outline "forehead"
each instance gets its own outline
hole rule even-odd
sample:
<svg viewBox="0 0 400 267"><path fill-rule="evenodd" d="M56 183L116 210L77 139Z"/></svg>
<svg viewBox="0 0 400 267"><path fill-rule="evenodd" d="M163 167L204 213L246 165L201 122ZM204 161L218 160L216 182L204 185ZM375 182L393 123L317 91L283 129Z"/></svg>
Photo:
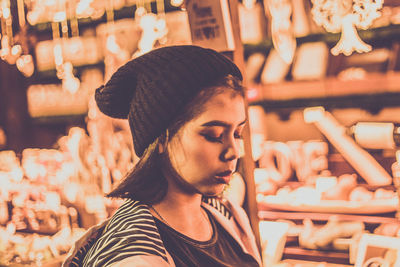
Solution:
<svg viewBox="0 0 400 267"><path fill-rule="evenodd" d="M224 91L213 96L205 103L200 114L194 118L191 122L200 124L205 123L212 120L218 120L223 121L229 123L233 125L243 122L246 118L244 100L242 96L232 90L224 90Z"/></svg>

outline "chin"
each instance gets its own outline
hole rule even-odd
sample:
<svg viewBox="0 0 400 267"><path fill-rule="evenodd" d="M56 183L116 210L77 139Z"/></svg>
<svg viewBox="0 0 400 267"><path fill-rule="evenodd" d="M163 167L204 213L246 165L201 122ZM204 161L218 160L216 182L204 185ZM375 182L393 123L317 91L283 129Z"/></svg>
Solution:
<svg viewBox="0 0 400 267"><path fill-rule="evenodd" d="M212 188L206 189L208 190L203 190L202 195L208 197L214 197L222 194L223 190L224 192L225 185L219 185Z"/></svg>

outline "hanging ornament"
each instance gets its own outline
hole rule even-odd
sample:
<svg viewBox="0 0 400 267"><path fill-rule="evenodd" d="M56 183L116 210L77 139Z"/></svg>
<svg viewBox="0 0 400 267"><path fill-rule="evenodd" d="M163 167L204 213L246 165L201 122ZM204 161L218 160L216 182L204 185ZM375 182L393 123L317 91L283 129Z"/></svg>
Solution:
<svg viewBox="0 0 400 267"><path fill-rule="evenodd" d="M115 55L121 55L126 53L120 53L123 52L123 51L120 46L117 42L117 39L115 33L115 29L113 4L113 0L110 0L106 1L107 6L106 7L107 28L108 35L107 36L106 42L106 46L107 52L108 52Z"/></svg>
<svg viewBox="0 0 400 267"><path fill-rule="evenodd" d="M92 0L81 0L76 4L76 8L75 13L78 18L86 18L90 17L93 19L95 19L101 17L104 13L104 8L94 8L92 5L94 1Z"/></svg>
<svg viewBox="0 0 400 267"><path fill-rule="evenodd" d="M6 21L10 15L10 9L6 2L7 1L2 0L1 2L0 0L0 19L1 29L2 35L0 35L1 39L0 56L2 60L6 60L6 59L11 53L10 41L8 35L7 36Z"/></svg>
<svg viewBox="0 0 400 267"><path fill-rule="evenodd" d="M73 71L73 66L71 62L65 62L63 65L62 87L65 90L73 94L77 92L80 86L80 80L76 77L74 76Z"/></svg>
<svg viewBox="0 0 400 267"><path fill-rule="evenodd" d="M19 21L20 31L19 33L20 41L22 49L22 53L16 61L16 65L18 69L25 77L29 77L33 75L34 71L34 65L32 55L31 56L28 52L27 35L27 30L25 16L25 9L23 0L17 0L18 17Z"/></svg>
<svg viewBox="0 0 400 267"><path fill-rule="evenodd" d="M331 50L331 54L336 55L342 53L347 56L351 55L354 50L359 53L371 51L371 46L365 43L359 36L357 32L356 27L363 29L368 29L372 22L381 15L379 11L383 5L383 0L345 0L341 1L335 0L312 0L312 12L313 18L318 25L323 27L330 32L336 33L341 31L341 36L339 41Z"/></svg>
<svg viewBox="0 0 400 267"><path fill-rule="evenodd" d="M17 59L20 55L22 51L21 45L15 45L14 42L12 24L12 19L10 7L10 0L0 0L0 11L1 27L3 35L2 37L1 44L0 57L8 63L11 64L15 64Z"/></svg>
<svg viewBox="0 0 400 267"><path fill-rule="evenodd" d="M53 51L56 69L57 73L57 77L62 81L62 89L73 94L77 92L80 86L80 82L78 78L74 76L73 71L73 66L71 62L64 62L63 53L63 43L68 37L68 30L67 17L65 3L61 2L57 3L62 6L57 12L55 12L52 23L52 28L53 40L54 44ZM60 36L60 26L62 35Z"/></svg>
<svg viewBox="0 0 400 267"><path fill-rule="evenodd" d="M296 40L295 38L291 20L290 18L292 13L292 6L290 0L264 0L265 6L267 6L269 9L271 17L271 30L272 40L274 47L283 60L288 64L292 63L296 47Z"/></svg>
<svg viewBox="0 0 400 267"><path fill-rule="evenodd" d="M105 51L104 55L105 69L105 80L108 80L111 76L117 69L119 67L128 61L130 57L130 53L125 49L122 48L118 42L118 39L116 33L118 30L116 27L114 20L114 0L106 0L105 2L106 18L107 22L106 23L106 30Z"/></svg>
<svg viewBox="0 0 400 267"><path fill-rule="evenodd" d="M158 41L161 45L163 45L167 43L167 36L168 30L166 20L165 7L164 0L156 0L156 4L157 14L158 19L156 25L157 32L159 33L158 36L159 36Z"/></svg>
<svg viewBox="0 0 400 267"><path fill-rule="evenodd" d="M157 15L151 12L147 12L147 10L144 6L144 4L138 7L135 13L135 20L138 21L140 27L142 31L141 37L138 43L138 50L134 53L133 58L137 57L151 51L154 47L157 41L161 44L165 44L168 31L165 18L164 2L160 0L156 0L157 11ZM151 10L151 5L148 10L152 11Z"/></svg>

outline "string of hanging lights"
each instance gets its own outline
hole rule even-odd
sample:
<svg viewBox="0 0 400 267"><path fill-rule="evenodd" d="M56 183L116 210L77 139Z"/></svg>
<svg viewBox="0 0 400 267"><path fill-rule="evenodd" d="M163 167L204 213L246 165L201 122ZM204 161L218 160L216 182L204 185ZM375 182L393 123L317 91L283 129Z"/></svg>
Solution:
<svg viewBox="0 0 400 267"><path fill-rule="evenodd" d="M126 1L110 0L17 0L17 14L19 26L18 39L14 37L13 26L17 20L12 14L11 0L0 0L0 20L1 24L0 43L0 58L10 64L16 64L17 68L24 76L29 77L33 75L35 67L32 55L30 55L27 40L27 27L50 22L52 37L52 49L57 76L62 82L62 86L64 90L74 93L79 89L80 81L74 74L74 66L65 56L71 53L70 49L80 49L83 45L82 41L79 36L79 30L78 19L88 18L92 20L100 19L105 13L107 27L106 52L120 56L125 55L126 61L131 57L127 51L123 51L117 42L114 32L114 10L116 6L124 6ZM136 5L135 19L143 32L138 45L138 51L134 56L147 52L154 48L155 42L165 43L167 31L165 16L164 0L135 0L132 4ZM152 2L156 3L157 15L152 12ZM171 5L181 5L183 1L174 1ZM69 45L72 41L76 45Z"/></svg>

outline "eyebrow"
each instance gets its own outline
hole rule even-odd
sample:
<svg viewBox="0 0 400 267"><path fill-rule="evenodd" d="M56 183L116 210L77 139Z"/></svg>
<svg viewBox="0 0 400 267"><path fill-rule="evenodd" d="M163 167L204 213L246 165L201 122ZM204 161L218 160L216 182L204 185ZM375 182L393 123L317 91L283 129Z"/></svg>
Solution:
<svg viewBox="0 0 400 267"><path fill-rule="evenodd" d="M214 126L219 126L227 128L231 127L231 124L228 123L223 121L217 120L212 120L214 121L210 121L203 124L201 126L211 127ZM247 119L245 119L245 120L238 124L238 126L240 126L246 123Z"/></svg>

